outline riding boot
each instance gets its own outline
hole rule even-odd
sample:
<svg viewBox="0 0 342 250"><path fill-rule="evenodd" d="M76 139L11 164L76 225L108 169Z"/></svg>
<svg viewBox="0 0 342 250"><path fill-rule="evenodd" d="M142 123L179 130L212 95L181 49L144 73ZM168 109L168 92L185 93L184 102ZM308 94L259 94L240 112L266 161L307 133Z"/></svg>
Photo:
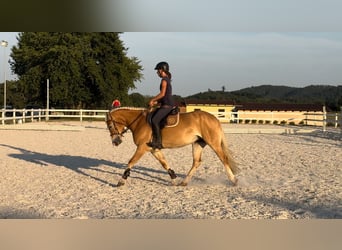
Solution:
<svg viewBox="0 0 342 250"><path fill-rule="evenodd" d="M160 149L163 148L162 144L162 140L161 133L159 125L156 129L155 134L155 138L156 148Z"/></svg>
<svg viewBox="0 0 342 250"><path fill-rule="evenodd" d="M159 126L152 125L152 142L148 142L147 144L148 146L153 148L154 149L158 148L159 149L163 148L162 144L162 140Z"/></svg>

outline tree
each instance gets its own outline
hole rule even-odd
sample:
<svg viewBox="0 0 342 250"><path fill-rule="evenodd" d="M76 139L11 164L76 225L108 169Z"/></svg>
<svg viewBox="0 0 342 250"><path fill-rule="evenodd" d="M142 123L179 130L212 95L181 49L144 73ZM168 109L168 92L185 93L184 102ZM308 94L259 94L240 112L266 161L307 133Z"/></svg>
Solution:
<svg viewBox="0 0 342 250"><path fill-rule="evenodd" d="M145 107L146 109L148 102L149 99L146 97L145 97L139 93L133 93L129 95L130 99L130 104L128 104L134 107Z"/></svg>
<svg viewBox="0 0 342 250"><path fill-rule="evenodd" d="M13 61L11 64L12 71L19 76L19 85L27 103L33 103L43 105L46 101L46 80L49 79L50 83L50 106L65 108L108 108L114 97L119 98L122 104L129 100L128 90L135 88L135 81L140 81L142 74L142 66L136 57L129 58L126 53L127 51L119 37L119 33L82 33L74 32L70 33L58 32L21 32L18 37L18 45L13 47L11 55Z"/></svg>

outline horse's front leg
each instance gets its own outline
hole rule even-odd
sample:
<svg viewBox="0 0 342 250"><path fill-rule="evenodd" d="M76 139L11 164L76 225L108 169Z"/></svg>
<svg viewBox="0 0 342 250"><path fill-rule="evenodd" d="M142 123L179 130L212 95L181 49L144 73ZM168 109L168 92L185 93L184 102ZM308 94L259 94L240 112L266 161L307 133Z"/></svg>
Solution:
<svg viewBox="0 0 342 250"><path fill-rule="evenodd" d="M126 181L130 174L130 172L135 163L141 158L146 151L146 147L138 146L134 154L130 160L129 161L127 167L124 172L122 176L117 185L118 187L121 186L125 185Z"/></svg>
<svg viewBox="0 0 342 250"><path fill-rule="evenodd" d="M165 170L167 170L167 171L171 178L171 181L172 185L176 185L175 180L177 177L177 176L174 171L170 168L165 158L163 153L159 150L152 150L151 152L154 157L159 161Z"/></svg>

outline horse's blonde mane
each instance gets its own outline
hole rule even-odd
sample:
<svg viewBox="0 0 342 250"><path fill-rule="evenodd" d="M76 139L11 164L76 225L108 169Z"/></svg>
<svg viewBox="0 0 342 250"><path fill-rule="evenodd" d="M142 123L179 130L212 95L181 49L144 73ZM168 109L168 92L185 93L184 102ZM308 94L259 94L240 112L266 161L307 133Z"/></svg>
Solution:
<svg viewBox="0 0 342 250"><path fill-rule="evenodd" d="M123 110L134 110L143 111L147 110L147 108L137 107L118 107L120 108L116 108L110 111Z"/></svg>

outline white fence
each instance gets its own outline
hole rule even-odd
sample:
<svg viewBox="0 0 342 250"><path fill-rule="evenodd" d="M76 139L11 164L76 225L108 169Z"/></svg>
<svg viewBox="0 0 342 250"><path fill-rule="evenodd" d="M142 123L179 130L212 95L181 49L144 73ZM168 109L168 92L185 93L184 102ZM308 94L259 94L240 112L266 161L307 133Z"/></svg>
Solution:
<svg viewBox="0 0 342 250"><path fill-rule="evenodd" d="M46 122L50 119L76 119L83 122L83 119L94 119L105 120L105 114L109 110L92 110L78 109L80 110L72 109L51 109L47 111L46 109L6 109L6 112L3 108L0 112L1 115L0 118L2 125L9 124L13 124L45 120Z"/></svg>
<svg viewBox="0 0 342 250"><path fill-rule="evenodd" d="M320 126L324 127L329 126L337 128L337 127L341 127L342 121L342 111L339 113L315 112L310 113L302 112L278 112L266 111L262 112L242 111L236 112L210 112L214 114L221 122L226 123L263 124L277 124L304 125Z"/></svg>
<svg viewBox="0 0 342 250"><path fill-rule="evenodd" d="M286 118L282 117L277 117L278 114L271 112L252 112L241 111L237 112L212 112L221 122L232 123L280 124L294 124L311 125L322 126L324 131L326 130L326 126L340 127L342 131L342 111L339 113L328 113L324 112L320 113L305 113L303 118L303 114L299 117L290 113L287 114ZM75 119L81 121L85 119L96 120L104 120L108 110L64 109L51 109L47 111L46 109L2 109L0 112L1 125L12 124L16 124L21 123L54 119Z"/></svg>

